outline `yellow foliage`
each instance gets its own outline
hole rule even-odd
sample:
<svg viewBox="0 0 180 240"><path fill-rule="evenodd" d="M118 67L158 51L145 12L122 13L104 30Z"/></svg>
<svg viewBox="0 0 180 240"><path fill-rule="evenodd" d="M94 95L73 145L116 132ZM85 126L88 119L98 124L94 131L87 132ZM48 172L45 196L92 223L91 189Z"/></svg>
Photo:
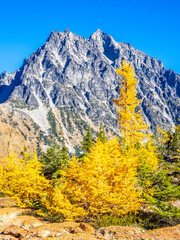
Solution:
<svg viewBox="0 0 180 240"><path fill-rule="evenodd" d="M158 140L159 143L162 144L168 141L169 140L170 140L169 136L170 137L167 131L165 131L159 128L159 126L157 127L158 131L157 134L159 135Z"/></svg>
<svg viewBox="0 0 180 240"><path fill-rule="evenodd" d="M31 206L33 201L37 201L40 197L41 199L46 197L48 191L50 191L50 186L49 181L40 174L42 166L38 160L36 154L34 153L32 158L30 159L29 155L26 153L24 159L19 159L15 157L12 153L10 156L0 160L1 163L0 168L0 188L2 192L11 196L22 206L26 207L27 206Z"/></svg>
<svg viewBox="0 0 180 240"><path fill-rule="evenodd" d="M116 70L117 74L121 77L122 86L119 86L119 90L120 94L119 98L116 100L112 101L116 103L118 110L118 115L119 126L121 133L125 140L125 144L133 146L136 142L142 142L149 139L149 135L146 133L149 125L145 125L141 115L140 111L135 111L136 107L140 104L141 100L137 99L136 94L137 96L136 87L137 83L137 79L135 77L135 73L132 64L128 64L125 60L124 62L123 60L121 69Z"/></svg>
<svg viewBox="0 0 180 240"><path fill-rule="evenodd" d="M148 168L150 170L155 170L158 165L158 155L156 151L157 151L157 147L155 146L153 142L150 141L143 145L139 145L139 148L137 149L134 148L134 152L135 156L139 159L139 164L144 167Z"/></svg>
<svg viewBox="0 0 180 240"><path fill-rule="evenodd" d="M34 153L30 158L29 154L25 153L24 158L19 160L16 156L12 154L5 158L0 160L0 188L2 192L10 196L18 202L21 207L31 207L37 209L36 213L44 217L47 213L53 215L57 214L62 216L63 219L70 220L77 219L79 215L83 216L82 208L80 212L78 206L72 205L65 195L63 195L60 188L53 186L52 181L46 179L41 171L43 165L39 162L36 154Z"/></svg>
<svg viewBox="0 0 180 240"><path fill-rule="evenodd" d="M119 90L120 94L119 98L112 101L116 103L118 110L118 116L119 126L120 130L125 142L125 147L129 151L135 156L139 159L139 163L145 167L147 167L151 170L153 170L157 167L158 163L158 158L156 152L156 148L150 138L151 134L147 133L149 126L145 124L142 118L140 111L136 111L137 106L140 104L141 100L137 99L136 94L137 96L136 87L137 83L137 79L135 77L135 73L132 64L128 64L125 60L124 62L123 60L121 69L116 70L117 74L121 77L122 86L119 86ZM123 147L123 141L120 146ZM136 145L139 145L138 149Z"/></svg>
<svg viewBox="0 0 180 240"><path fill-rule="evenodd" d="M97 216L97 214L112 214L118 216L120 216L129 212L135 212L139 210L142 199L140 199L141 192L136 189L135 186L137 182L136 175L136 171L138 160L135 156L131 156L128 151L128 155L124 152L120 152L120 146L117 138L103 144L98 140L91 149L91 151L80 164L77 159L73 157L71 162L69 164L69 168L61 172L64 177L61 181L61 190L73 204L79 206L82 210L82 212L88 216Z"/></svg>
<svg viewBox="0 0 180 240"><path fill-rule="evenodd" d="M44 204L43 204L46 209L46 212L50 213L52 215L61 215L62 219L64 219L67 221L77 220L81 218L85 215L84 211L82 209L75 205L72 205L71 203L66 196L66 195L63 194L60 187L54 187L52 192L50 193L49 198L48 200L44 201ZM40 209L40 211L36 213L39 213L41 216L42 214Z"/></svg>

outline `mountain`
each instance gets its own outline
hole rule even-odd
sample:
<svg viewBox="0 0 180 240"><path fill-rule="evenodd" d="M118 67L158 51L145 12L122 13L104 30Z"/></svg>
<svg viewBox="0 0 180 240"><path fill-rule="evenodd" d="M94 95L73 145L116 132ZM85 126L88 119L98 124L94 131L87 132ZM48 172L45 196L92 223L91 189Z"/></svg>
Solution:
<svg viewBox="0 0 180 240"><path fill-rule="evenodd" d="M121 66L121 62L125 59L132 64L135 70L138 81L137 92L142 101L140 108L145 121L151 125L151 128L155 133L157 125L164 129L173 129L175 125L180 117L180 76L172 70L168 70L164 68L162 62L149 56L133 47L129 44L116 42L111 36L103 32L99 29L87 39L77 35L67 29L63 32L59 32L55 31L51 33L45 44L36 51L27 59L25 59L21 68L12 74L8 74L5 72L0 75L0 109L5 107L7 114L1 111L0 120L4 119L9 124L14 127L22 134L29 145L35 140L37 146L33 146L42 150L42 145L46 146L50 144L53 138L69 147L71 152L78 151L78 146L86 131L88 124L90 124L94 135L98 129L102 121L109 136L119 135L116 107L111 100L118 98L118 85L121 84L119 79L115 72L116 68ZM16 122L15 126L12 125L14 115L16 115Z"/></svg>

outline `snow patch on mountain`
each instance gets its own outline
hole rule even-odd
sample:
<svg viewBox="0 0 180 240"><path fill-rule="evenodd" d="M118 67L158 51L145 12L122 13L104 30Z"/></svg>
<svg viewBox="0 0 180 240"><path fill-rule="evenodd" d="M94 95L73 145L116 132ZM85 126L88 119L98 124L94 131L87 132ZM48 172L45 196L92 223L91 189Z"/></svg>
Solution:
<svg viewBox="0 0 180 240"><path fill-rule="evenodd" d="M23 112L30 116L33 120L36 123L41 127L42 131L44 131L48 136L48 131L50 127L49 123L47 119L48 110L44 105L41 100L38 96L36 96L37 102L38 100L39 107L36 109L31 110L25 109L23 109Z"/></svg>

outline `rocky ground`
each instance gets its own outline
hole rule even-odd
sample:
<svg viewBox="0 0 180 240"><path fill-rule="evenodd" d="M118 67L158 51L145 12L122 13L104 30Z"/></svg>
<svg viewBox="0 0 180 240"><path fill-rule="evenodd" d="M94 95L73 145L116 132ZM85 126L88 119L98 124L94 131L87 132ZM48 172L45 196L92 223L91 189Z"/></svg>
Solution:
<svg viewBox="0 0 180 240"><path fill-rule="evenodd" d="M104 227L99 229L95 229L87 223L63 222L65 223L51 223L40 218L26 214L26 212L31 210L13 207L14 203L11 199L0 197L0 239L5 240L28 239L32 240L39 239L44 239L75 240L93 240L97 239L102 240L153 240L176 240L180 239L180 225L153 230L146 231L140 228L136 227L130 227L114 226Z"/></svg>

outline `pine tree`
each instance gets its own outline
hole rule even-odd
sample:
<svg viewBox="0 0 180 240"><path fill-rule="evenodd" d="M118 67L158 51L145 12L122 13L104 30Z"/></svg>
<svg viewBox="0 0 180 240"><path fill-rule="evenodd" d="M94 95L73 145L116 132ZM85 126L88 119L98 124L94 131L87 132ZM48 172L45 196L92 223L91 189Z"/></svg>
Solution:
<svg viewBox="0 0 180 240"><path fill-rule="evenodd" d="M68 149L65 147L61 147L60 145L56 145L55 142L53 142L50 148L47 149L47 152L42 153L42 155L40 158L41 163L44 165L43 172L46 178L49 179L60 177L59 171L67 167L68 162L69 158L68 153Z"/></svg>
<svg viewBox="0 0 180 240"><path fill-rule="evenodd" d="M158 137L159 149L164 158L169 161L176 161L180 160L180 125L177 125L174 132L170 131L164 131L159 128Z"/></svg>
<svg viewBox="0 0 180 240"><path fill-rule="evenodd" d="M90 149L93 145L91 131L90 125L89 124L87 131L87 133L84 137L84 141L81 142L83 151L85 152L83 153L89 153L90 151Z"/></svg>
<svg viewBox="0 0 180 240"><path fill-rule="evenodd" d="M149 137L146 133L148 126L144 124L140 111L136 111L137 106L140 104L141 100L137 99L137 94L136 90L137 80L135 77L135 73L132 64L128 64L125 60L124 62L123 60L121 69L116 70L117 74L121 77L121 80L122 86L119 86L119 90L120 94L119 98L116 100L111 100L116 103L118 110L118 115L119 127L122 135L125 141L126 146L127 145L131 145L132 146L138 142L142 142Z"/></svg>
<svg viewBox="0 0 180 240"><path fill-rule="evenodd" d="M101 123L98 134L97 135L99 140L103 143L107 142L107 139L106 134L103 128L103 124Z"/></svg>

